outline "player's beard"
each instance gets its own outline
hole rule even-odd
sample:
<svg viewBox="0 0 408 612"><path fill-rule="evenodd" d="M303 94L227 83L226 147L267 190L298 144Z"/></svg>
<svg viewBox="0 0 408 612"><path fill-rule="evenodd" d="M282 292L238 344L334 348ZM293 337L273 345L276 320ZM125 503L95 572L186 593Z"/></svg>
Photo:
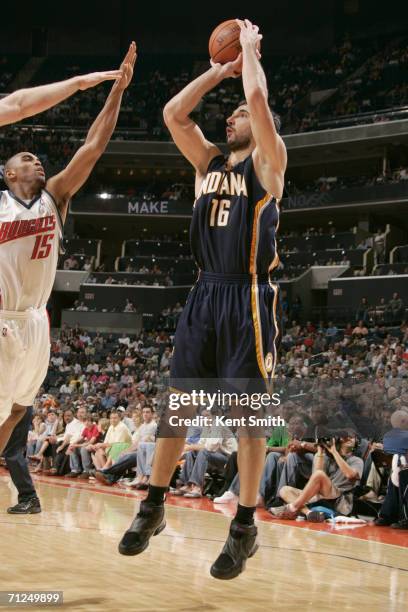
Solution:
<svg viewBox="0 0 408 612"><path fill-rule="evenodd" d="M228 143L229 150L232 152L238 151L246 149L250 146L251 142L251 138L248 136L244 135L239 138L235 138L235 139Z"/></svg>

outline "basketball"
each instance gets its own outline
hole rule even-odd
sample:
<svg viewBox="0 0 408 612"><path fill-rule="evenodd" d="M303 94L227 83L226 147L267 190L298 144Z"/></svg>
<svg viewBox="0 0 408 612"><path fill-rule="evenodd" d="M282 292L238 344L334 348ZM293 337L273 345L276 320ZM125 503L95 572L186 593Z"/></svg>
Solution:
<svg viewBox="0 0 408 612"><path fill-rule="evenodd" d="M212 33L209 42L209 53L212 60L216 63L224 64L236 59L241 51L240 38L240 27L234 18L223 22L216 27Z"/></svg>

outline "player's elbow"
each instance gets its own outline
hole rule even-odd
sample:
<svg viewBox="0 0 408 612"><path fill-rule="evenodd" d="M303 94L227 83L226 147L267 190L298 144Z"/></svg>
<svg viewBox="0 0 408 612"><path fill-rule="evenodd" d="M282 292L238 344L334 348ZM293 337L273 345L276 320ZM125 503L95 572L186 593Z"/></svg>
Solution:
<svg viewBox="0 0 408 612"><path fill-rule="evenodd" d="M188 117L182 110L179 103L173 99L168 102L165 106L163 110L163 118L165 123L168 128L175 125L185 125L188 121Z"/></svg>
<svg viewBox="0 0 408 612"><path fill-rule="evenodd" d="M176 119L176 112L174 104L170 100L165 106L163 110L163 118L166 126L168 126L172 124Z"/></svg>
<svg viewBox="0 0 408 612"><path fill-rule="evenodd" d="M22 97L20 96L20 92L17 92L8 96L1 102L0 111L0 125L5 125L17 122L25 118L22 101Z"/></svg>

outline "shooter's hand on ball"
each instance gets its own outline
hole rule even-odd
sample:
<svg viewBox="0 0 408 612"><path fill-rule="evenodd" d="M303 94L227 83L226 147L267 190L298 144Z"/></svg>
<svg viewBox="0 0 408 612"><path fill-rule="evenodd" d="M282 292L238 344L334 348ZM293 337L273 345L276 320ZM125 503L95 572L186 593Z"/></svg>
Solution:
<svg viewBox="0 0 408 612"><path fill-rule="evenodd" d="M263 36L259 32L259 27L251 23L248 19L242 20L237 19L237 22L241 29L240 40L241 46L243 50L246 47L255 47L257 50L258 59L261 57L258 49L260 45L260 42Z"/></svg>
<svg viewBox="0 0 408 612"><path fill-rule="evenodd" d="M211 66L217 70L219 74L220 78L224 79L227 78L236 78L240 76L242 72L242 53L240 53L237 58L233 61L225 64L216 63L212 60L210 60Z"/></svg>

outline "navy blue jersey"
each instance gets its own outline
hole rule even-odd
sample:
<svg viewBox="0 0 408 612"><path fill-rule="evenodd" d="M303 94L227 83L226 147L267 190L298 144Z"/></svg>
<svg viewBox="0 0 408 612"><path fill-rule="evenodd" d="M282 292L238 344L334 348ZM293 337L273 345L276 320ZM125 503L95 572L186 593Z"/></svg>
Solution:
<svg viewBox="0 0 408 612"><path fill-rule="evenodd" d="M279 222L279 207L276 199L262 187L256 175L252 155L228 170L226 166L226 158L220 154L211 160L194 205L193 214L190 230L190 240L192 253L200 270L207 272L230 274L268 274L279 262L276 250L276 234Z"/></svg>

